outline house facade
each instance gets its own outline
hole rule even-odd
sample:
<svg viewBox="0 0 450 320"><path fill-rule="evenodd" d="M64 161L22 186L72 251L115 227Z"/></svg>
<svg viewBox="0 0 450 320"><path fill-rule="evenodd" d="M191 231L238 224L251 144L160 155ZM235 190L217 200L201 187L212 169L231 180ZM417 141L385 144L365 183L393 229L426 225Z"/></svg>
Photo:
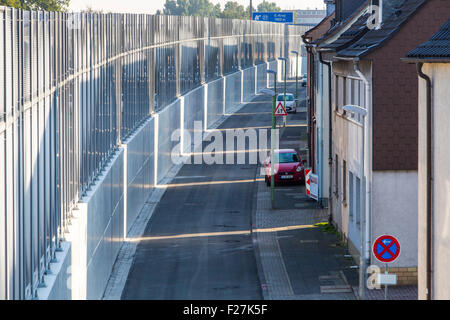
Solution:
<svg viewBox="0 0 450 320"><path fill-rule="evenodd" d="M403 63L401 59L413 48L428 39L448 18L450 2L438 0L397 0L385 1L373 0L354 2L352 8L345 7L346 1L336 0L336 23L326 34L311 44L315 56L322 66L314 70L317 81L315 85L316 97L312 104L314 110L326 110L331 105L330 121L311 121L311 148L315 172L319 172L321 166L331 164L329 204L330 216L347 241L349 250L358 262L362 251L368 265L379 265L383 271L384 266L372 255L371 245L380 235L391 234L398 238L401 245L401 253L398 259L389 265L390 272L398 274L399 284L417 284L417 219L418 165L417 74L414 66ZM331 132L331 149L328 154L320 151L325 131ZM361 107L367 115L348 113L343 107L353 105ZM323 92L329 86L331 90L328 101ZM374 11L374 5L383 10ZM331 70L329 78L326 70ZM373 23L377 17L379 23Z"/></svg>
<svg viewBox="0 0 450 320"><path fill-rule="evenodd" d="M449 106L450 94L450 21L449 19L435 35L429 40L407 54L406 62L415 63L418 71L418 122L418 142L419 149L418 166L418 289L419 299L429 299L450 300L450 294L450 166L449 162L450 156L449 133L450 113Z"/></svg>

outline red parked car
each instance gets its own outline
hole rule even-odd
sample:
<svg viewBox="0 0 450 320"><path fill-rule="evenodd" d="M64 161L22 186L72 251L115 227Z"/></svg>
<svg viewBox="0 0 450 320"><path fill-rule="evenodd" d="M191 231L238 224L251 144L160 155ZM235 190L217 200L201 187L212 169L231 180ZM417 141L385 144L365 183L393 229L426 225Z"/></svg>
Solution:
<svg viewBox="0 0 450 320"><path fill-rule="evenodd" d="M282 149L278 150L275 150L274 154L275 156L274 167L275 179L275 183L286 182L296 182L294 183L304 184L305 182L304 164L306 163L306 160L302 160L297 151L293 149ZM271 180L271 157L270 154L265 163L265 181L268 187L270 186Z"/></svg>

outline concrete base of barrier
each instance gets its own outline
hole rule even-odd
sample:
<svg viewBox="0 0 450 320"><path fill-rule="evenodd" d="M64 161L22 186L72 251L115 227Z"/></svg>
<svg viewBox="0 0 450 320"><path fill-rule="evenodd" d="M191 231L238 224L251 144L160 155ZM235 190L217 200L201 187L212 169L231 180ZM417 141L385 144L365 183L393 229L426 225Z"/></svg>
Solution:
<svg viewBox="0 0 450 320"><path fill-rule="evenodd" d="M267 86L268 78L265 71L267 67L276 68L278 61L272 61L224 77L203 85L181 97L146 121L127 139L112 158L99 177L95 185L80 202L74 213L67 240L63 245L63 250L59 255L60 264L55 266L53 278L48 278L48 288L41 289L40 299L101 299L120 248L127 234L156 184L164 178L174 165L171 154L174 149L179 148L184 152L189 149L184 141L173 141L172 134L178 129L181 136L185 131L193 136L195 121L203 121L202 130L210 128L213 124L223 120L230 113L236 112L244 100L249 99L262 88Z"/></svg>
<svg viewBox="0 0 450 320"><path fill-rule="evenodd" d="M124 190L124 234L126 235L137 217L149 196L154 184L154 118L150 118L141 125L122 145L124 152L124 184L126 187Z"/></svg>
<svg viewBox="0 0 450 320"><path fill-rule="evenodd" d="M123 228L124 222L124 149L119 149L113 157L98 179L97 184L83 197L74 213L68 239L71 243L72 255L71 279L72 299L76 300L93 299L101 299L118 252L124 238Z"/></svg>
<svg viewBox="0 0 450 320"><path fill-rule="evenodd" d="M55 253L56 257L55 261L50 264L50 270L44 277L45 287L38 288L37 293L39 300L69 300L72 298L71 293L71 275L72 271L71 264L71 242L61 242L61 248Z"/></svg>

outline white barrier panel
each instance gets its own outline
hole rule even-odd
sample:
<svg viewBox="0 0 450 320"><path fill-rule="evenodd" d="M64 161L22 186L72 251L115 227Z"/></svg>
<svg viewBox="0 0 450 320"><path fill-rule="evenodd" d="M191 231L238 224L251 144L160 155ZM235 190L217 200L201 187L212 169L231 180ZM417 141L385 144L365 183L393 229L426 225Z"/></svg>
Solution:
<svg viewBox="0 0 450 320"><path fill-rule="evenodd" d="M232 74L225 77L225 109L226 113L228 113L241 103L241 76L242 78L241 72L237 72Z"/></svg>
<svg viewBox="0 0 450 320"><path fill-rule="evenodd" d="M207 124L208 128L213 124L220 119L223 114L223 102L224 104L223 94L225 79L221 77L220 79L210 82L207 87L208 92L207 111Z"/></svg>
<svg viewBox="0 0 450 320"><path fill-rule="evenodd" d="M71 243L66 241L61 243L61 247L59 251L56 252L56 261L50 265L50 272L43 276L46 286L38 289L38 296L40 300L68 300L72 299L71 282L72 272L71 261Z"/></svg>
<svg viewBox="0 0 450 320"><path fill-rule="evenodd" d="M172 141L171 138L173 132L180 128L180 115L181 117L180 108L181 105L180 98L158 113L154 120L158 122L155 128L157 132L157 146L156 144L157 152L156 175L156 182L161 181L173 165L171 154L173 147L180 143L177 141Z"/></svg>
<svg viewBox="0 0 450 320"><path fill-rule="evenodd" d="M129 230L145 203L149 196L154 184L154 118L150 118L144 124L140 126L132 136L123 143L124 153L125 151L124 160L124 182L126 186L125 192L126 198L124 216L124 231L125 235Z"/></svg>
<svg viewBox="0 0 450 320"><path fill-rule="evenodd" d="M201 86L185 95L184 97L184 110L183 115L184 119L182 122L184 126L183 131L184 129L185 134L189 134L192 138L194 135L194 121L204 121L204 112L205 86ZM185 151L190 149L188 145L184 145ZM195 142L191 138L191 146Z"/></svg>
<svg viewBox="0 0 450 320"><path fill-rule="evenodd" d="M246 101L250 98L256 93L255 82L255 77L256 67L254 67L243 70L243 85L242 83L243 89L243 97L244 101Z"/></svg>
<svg viewBox="0 0 450 320"><path fill-rule="evenodd" d="M270 68L268 63L264 63L257 66L257 90L255 91L259 92L262 89L267 87L268 85L268 81L270 81L270 79L268 76L267 69L269 69Z"/></svg>

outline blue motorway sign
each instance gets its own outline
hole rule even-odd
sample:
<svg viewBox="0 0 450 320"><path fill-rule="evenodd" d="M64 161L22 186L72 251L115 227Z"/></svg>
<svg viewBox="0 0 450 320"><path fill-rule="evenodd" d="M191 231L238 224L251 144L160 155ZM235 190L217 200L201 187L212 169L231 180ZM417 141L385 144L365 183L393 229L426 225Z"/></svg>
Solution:
<svg viewBox="0 0 450 320"><path fill-rule="evenodd" d="M281 23L293 23L294 19L294 17L293 12L253 12L252 20L257 21L277 22Z"/></svg>

